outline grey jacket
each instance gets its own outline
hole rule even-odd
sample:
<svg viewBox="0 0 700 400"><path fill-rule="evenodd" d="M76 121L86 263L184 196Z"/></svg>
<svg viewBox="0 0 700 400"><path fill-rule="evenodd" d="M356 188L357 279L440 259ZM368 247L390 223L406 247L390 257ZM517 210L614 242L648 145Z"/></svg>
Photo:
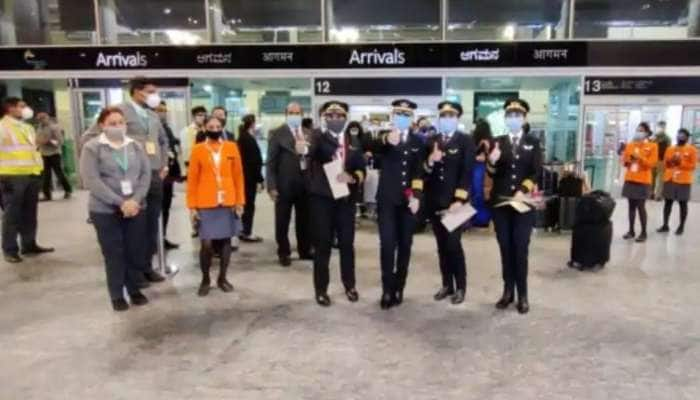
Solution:
<svg viewBox="0 0 700 400"><path fill-rule="evenodd" d="M62 128L58 124L51 122L48 124L39 124L36 128L38 148L42 156L49 156L61 154L61 147L64 141L64 136Z"/></svg>
<svg viewBox="0 0 700 400"><path fill-rule="evenodd" d="M150 163L142 146L134 141L126 145L128 167L125 173L115 159L115 153L121 155L124 149L115 150L106 143L98 136L88 141L83 148L80 161L80 172L85 186L90 194L88 207L90 212L99 213L116 213L124 201L130 198L135 200L145 207L145 199L149 189L151 177ZM133 194L128 196L122 195L122 180L131 182Z"/></svg>
<svg viewBox="0 0 700 400"><path fill-rule="evenodd" d="M148 143L152 143L155 148L155 154L147 155L150 162L150 169L154 171L159 171L168 166L168 140L167 135L157 114L150 110L146 110L148 117L147 122L142 119L134 108L134 104L130 101L116 106L122 110L127 126L127 136L142 145L143 149L148 149ZM96 123L84 133L81 141L83 145L93 138L99 136L101 132L99 127Z"/></svg>

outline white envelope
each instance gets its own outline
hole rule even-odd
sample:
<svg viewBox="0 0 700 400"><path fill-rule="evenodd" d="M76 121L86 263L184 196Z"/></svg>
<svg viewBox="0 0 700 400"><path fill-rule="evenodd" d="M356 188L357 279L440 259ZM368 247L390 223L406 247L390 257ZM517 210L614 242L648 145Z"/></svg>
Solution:
<svg viewBox="0 0 700 400"><path fill-rule="evenodd" d="M338 182L337 178L340 174L344 172L343 164L340 159L337 159L328 163L324 164L323 168L330 187L331 191L333 195L334 199L337 199L348 196L350 193L348 185L344 183Z"/></svg>
<svg viewBox="0 0 700 400"><path fill-rule="evenodd" d="M469 203L465 203L462 207L453 212L446 212L443 216L441 220L442 224L449 232L453 231L470 219L477 212Z"/></svg>

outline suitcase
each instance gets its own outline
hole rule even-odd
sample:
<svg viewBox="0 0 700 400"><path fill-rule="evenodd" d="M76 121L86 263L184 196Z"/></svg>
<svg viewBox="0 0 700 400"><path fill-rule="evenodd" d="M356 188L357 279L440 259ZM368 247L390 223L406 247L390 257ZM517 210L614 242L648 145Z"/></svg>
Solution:
<svg viewBox="0 0 700 400"><path fill-rule="evenodd" d="M616 205L615 201L607 192L601 191L593 191L580 198L576 207L576 224L602 224L605 222L610 220Z"/></svg>
<svg viewBox="0 0 700 400"><path fill-rule="evenodd" d="M575 197L560 197L559 202L559 225L560 229L565 230L569 230L573 229L575 222L576 218L577 202L579 199Z"/></svg>
<svg viewBox="0 0 700 400"><path fill-rule="evenodd" d="M590 269L596 267L602 267L610 260L610 253L613 231L613 225L611 221L606 221L601 224L577 224L573 231L572 236L570 267L578 269Z"/></svg>

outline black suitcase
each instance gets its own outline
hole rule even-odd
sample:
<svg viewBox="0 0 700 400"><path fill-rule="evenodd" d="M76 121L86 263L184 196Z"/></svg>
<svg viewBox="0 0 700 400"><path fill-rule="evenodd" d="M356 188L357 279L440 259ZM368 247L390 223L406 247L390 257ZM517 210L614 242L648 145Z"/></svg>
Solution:
<svg viewBox="0 0 700 400"><path fill-rule="evenodd" d="M613 225L611 221L606 221L601 224L577 224L574 229L572 235L571 254L570 267L578 269L588 269L596 267L602 267L610 260L610 252L613 233Z"/></svg>
<svg viewBox="0 0 700 400"><path fill-rule="evenodd" d="M560 229L565 230L569 230L573 229L576 219L576 215L577 205L579 198L575 197L559 197L559 219L558 221Z"/></svg>
<svg viewBox="0 0 700 400"><path fill-rule="evenodd" d="M615 206L615 201L607 192L601 191L593 191L581 197L576 206L576 224L602 224L607 221L609 221L613 213Z"/></svg>

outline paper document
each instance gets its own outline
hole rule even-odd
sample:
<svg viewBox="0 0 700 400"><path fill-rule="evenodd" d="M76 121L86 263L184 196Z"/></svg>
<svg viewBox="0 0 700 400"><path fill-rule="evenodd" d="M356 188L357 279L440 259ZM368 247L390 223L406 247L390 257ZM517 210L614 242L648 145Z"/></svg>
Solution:
<svg viewBox="0 0 700 400"><path fill-rule="evenodd" d="M469 203L465 203L462 207L453 212L445 212L441 220L442 224L450 233L462 225L470 219L477 212Z"/></svg>
<svg viewBox="0 0 700 400"><path fill-rule="evenodd" d="M500 200L503 200L494 207L512 206L517 212L524 213L531 211L537 207L537 201L531 197L518 192L515 196L511 197L505 197Z"/></svg>
<svg viewBox="0 0 700 400"><path fill-rule="evenodd" d="M324 164L323 168L330 187L331 191L333 195L334 199L337 199L348 196L350 193L348 185L346 183L338 182L337 177L344 172L342 160L337 159L328 163Z"/></svg>

